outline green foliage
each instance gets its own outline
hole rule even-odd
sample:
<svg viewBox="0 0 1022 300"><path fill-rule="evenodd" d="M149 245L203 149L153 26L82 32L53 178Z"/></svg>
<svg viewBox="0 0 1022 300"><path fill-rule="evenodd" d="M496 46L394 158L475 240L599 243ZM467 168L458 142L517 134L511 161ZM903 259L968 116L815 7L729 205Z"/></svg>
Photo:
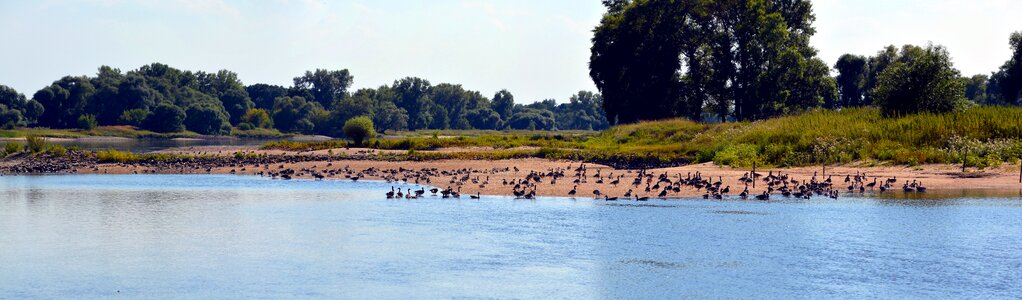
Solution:
<svg viewBox="0 0 1022 300"><path fill-rule="evenodd" d="M590 76L603 94L607 118L613 123L632 123L643 120L683 117L699 120L707 108L720 119L750 120L803 111L834 101L837 88L826 64L816 57L816 51L808 43L815 31L812 25L814 18L809 0L714 1L668 1L636 0L632 1L605 1L608 10L594 32L590 61Z"/></svg>
<svg viewBox="0 0 1022 300"><path fill-rule="evenodd" d="M144 109L131 109L123 111L119 119L119 123L123 124L137 127L141 127L145 124L145 120L150 116L150 112Z"/></svg>
<svg viewBox="0 0 1022 300"><path fill-rule="evenodd" d="M186 116L184 123L187 129L200 134L209 135L221 135L230 133L231 127L226 113L223 108L210 103L200 103L190 106L186 112Z"/></svg>
<svg viewBox="0 0 1022 300"><path fill-rule="evenodd" d="M838 73L836 78L836 82L840 96L840 102L826 105L827 108L852 107L861 106L869 103L864 102L869 70L868 61L866 57L856 55L846 54L840 57L834 67Z"/></svg>
<svg viewBox="0 0 1022 300"><path fill-rule="evenodd" d="M86 114L78 117L78 129L91 130L98 126L98 122L95 116L90 114Z"/></svg>
<svg viewBox="0 0 1022 300"><path fill-rule="evenodd" d="M991 76L988 87L988 95L990 103L1005 104L1022 105L1022 31L1012 33L1009 40L1009 44L1012 51L1012 57L1007 61Z"/></svg>
<svg viewBox="0 0 1022 300"><path fill-rule="evenodd" d="M880 73L876 86L873 91L874 100L885 115L897 115L921 112L943 113L962 109L965 105L964 100L965 87L958 71L953 67L950 56L945 48L931 45L924 48L906 45L902 49L895 61Z"/></svg>
<svg viewBox="0 0 1022 300"><path fill-rule="evenodd" d="M375 137L376 133L371 119L365 116L350 118L349 120L344 123L343 129L344 135L353 140L356 145L362 145L362 142L367 138Z"/></svg>
<svg viewBox="0 0 1022 300"><path fill-rule="evenodd" d="M1022 126L1016 121L1022 118L1022 108L978 106L960 112L915 114L898 117L883 117L877 108L847 108L840 111L818 110L796 115L751 122L703 124L684 119L672 119L617 126L596 134L588 133L565 134L548 132L475 132L441 133L436 137L427 134L391 139L376 139L367 146L378 149L418 151L408 156L423 159L437 159L455 157L493 157L524 156L557 159L573 159L635 166L640 165L669 165L693 162L712 162L723 165L749 167L754 161L763 167L788 166L874 161L908 165L932 163L961 163L961 145L970 145L966 152L970 166L992 166L1005 161L1014 161L1022 157ZM318 150L347 146L321 143L299 143L289 142L272 148L296 150ZM429 151L442 148L487 148L493 150Z"/></svg>
<svg viewBox="0 0 1022 300"><path fill-rule="evenodd" d="M4 144L3 152L4 156L14 154L22 151L23 147L19 144L14 142L8 142Z"/></svg>
<svg viewBox="0 0 1022 300"><path fill-rule="evenodd" d="M28 149L31 153L39 153L43 151L47 148L48 144L44 138L33 136L26 137L26 141Z"/></svg>
<svg viewBox="0 0 1022 300"><path fill-rule="evenodd" d="M102 150L96 152L96 157L99 162L104 163L125 163L132 162L140 160L140 156L134 153L110 149L111 150Z"/></svg>
<svg viewBox="0 0 1022 300"><path fill-rule="evenodd" d="M754 162L759 163L759 151L758 146L747 144L739 144L737 145L729 145L722 150L717 152L713 158L713 162L718 165L727 166L746 168L752 167Z"/></svg>
<svg viewBox="0 0 1022 300"><path fill-rule="evenodd" d="M241 119L242 122L248 124L254 128L273 128L273 122L267 110L263 109L249 109Z"/></svg>
<svg viewBox="0 0 1022 300"><path fill-rule="evenodd" d="M164 133L171 132L180 132L185 130L184 121L186 116L184 110L177 106L169 103L162 103L156 107L146 120L145 123L145 128L152 131Z"/></svg>

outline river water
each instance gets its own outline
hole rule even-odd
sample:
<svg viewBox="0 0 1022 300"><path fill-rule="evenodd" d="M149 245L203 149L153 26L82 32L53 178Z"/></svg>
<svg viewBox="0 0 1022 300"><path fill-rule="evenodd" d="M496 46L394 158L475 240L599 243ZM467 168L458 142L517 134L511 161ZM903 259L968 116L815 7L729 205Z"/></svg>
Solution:
<svg viewBox="0 0 1022 300"><path fill-rule="evenodd" d="M382 196L392 185L380 182L283 181L244 176L204 175L72 175L0 177L0 298L316 298L536 298L551 299L619 298L640 299L673 298L1022 298L1022 202L1019 198L885 199L817 199L806 201L709 201L698 199L641 202L556 198L517 201L511 198L388 200Z"/></svg>

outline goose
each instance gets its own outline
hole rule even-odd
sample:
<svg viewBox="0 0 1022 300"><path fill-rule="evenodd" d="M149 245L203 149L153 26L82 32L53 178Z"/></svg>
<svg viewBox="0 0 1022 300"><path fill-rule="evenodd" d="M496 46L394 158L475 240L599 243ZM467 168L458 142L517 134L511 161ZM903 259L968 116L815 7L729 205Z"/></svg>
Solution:
<svg viewBox="0 0 1022 300"><path fill-rule="evenodd" d="M575 185L572 190L571 189L568 193L569 196L573 196L576 195L577 191L577 185Z"/></svg>
<svg viewBox="0 0 1022 300"><path fill-rule="evenodd" d="M635 195L635 200L638 201L648 201L649 199L649 197L648 196L640 197L637 195Z"/></svg>
<svg viewBox="0 0 1022 300"><path fill-rule="evenodd" d="M757 201L758 200L762 200L764 201L769 200L769 193L765 191L761 194L756 196Z"/></svg>
<svg viewBox="0 0 1022 300"><path fill-rule="evenodd" d="M618 199L618 197L611 197L605 196L605 201L617 201Z"/></svg>
<svg viewBox="0 0 1022 300"><path fill-rule="evenodd" d="M481 193L479 192L478 191L476 195L470 195L470 198L473 199L480 199L481 197Z"/></svg>
<svg viewBox="0 0 1022 300"><path fill-rule="evenodd" d="M386 198L388 199L392 199L394 197L395 191L393 185L391 191L387 192L386 194Z"/></svg>
<svg viewBox="0 0 1022 300"><path fill-rule="evenodd" d="M600 192L597 188L595 191L594 189L592 193L598 198L601 194L601 190Z"/></svg>

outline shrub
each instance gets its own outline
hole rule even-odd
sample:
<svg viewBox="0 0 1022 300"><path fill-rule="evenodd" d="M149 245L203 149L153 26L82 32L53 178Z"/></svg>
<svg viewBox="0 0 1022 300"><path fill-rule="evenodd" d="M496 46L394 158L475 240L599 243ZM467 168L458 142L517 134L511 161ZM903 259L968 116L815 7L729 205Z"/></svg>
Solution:
<svg viewBox="0 0 1022 300"><path fill-rule="evenodd" d="M31 153L39 153L45 150L47 143L43 138L34 136L30 136L26 138L28 148Z"/></svg>
<svg viewBox="0 0 1022 300"><path fill-rule="evenodd" d="M79 116L77 121L78 125L78 128L86 130L90 130L95 128L99 125L94 115L88 114Z"/></svg>
<svg viewBox="0 0 1022 300"><path fill-rule="evenodd" d="M107 162L122 163L134 161L141 159L137 154L115 150L103 150L96 153L96 157L99 162Z"/></svg>
<svg viewBox="0 0 1022 300"><path fill-rule="evenodd" d="M714 163L718 165L725 165L735 167L747 168L752 166L754 162L759 162L758 151L758 147L755 145L745 144L729 145L721 151L717 152L714 158Z"/></svg>
<svg viewBox="0 0 1022 300"><path fill-rule="evenodd" d="M4 146L4 155L8 155L20 152L23 148L20 144L13 142L7 142Z"/></svg>
<svg viewBox="0 0 1022 300"><path fill-rule="evenodd" d="M142 127L146 119L150 114L148 110L142 109L131 109L123 112L119 118L119 123L133 126L138 127Z"/></svg>
<svg viewBox="0 0 1022 300"><path fill-rule="evenodd" d="M356 145L361 145L364 140L368 137L372 137L376 135L371 118L364 116L363 116L350 119L344 123L343 130L345 136L353 140Z"/></svg>

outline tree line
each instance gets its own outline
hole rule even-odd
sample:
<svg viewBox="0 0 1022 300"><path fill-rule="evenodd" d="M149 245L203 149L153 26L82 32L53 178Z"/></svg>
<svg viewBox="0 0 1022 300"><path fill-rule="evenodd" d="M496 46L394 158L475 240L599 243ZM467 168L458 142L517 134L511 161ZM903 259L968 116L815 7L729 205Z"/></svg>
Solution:
<svg viewBox="0 0 1022 300"><path fill-rule="evenodd" d="M817 50L809 45L809 39L814 34L812 4L807 0L749 0L725 1L648 0L602 0L608 10L594 32L590 63L590 75L603 95L606 114L612 123L680 117L708 121L755 120L820 108L836 109L870 105L880 107L885 115L925 112L949 112L976 104L999 105L1019 105L1022 97L1022 33L1012 34L1009 42L1014 55L994 74L964 77L954 67L948 51L940 45L887 47L870 57L846 54L831 67L817 56Z"/></svg>
<svg viewBox="0 0 1022 300"><path fill-rule="evenodd" d="M209 135L230 134L233 129L248 130L259 128L274 129L287 133L318 134L342 137L341 127L347 120L361 116L371 118L377 130L464 129L601 130L609 126L603 112L601 95L586 91L576 93L565 103L546 100L526 105L515 103L514 96L508 90L500 90L491 99L477 91L467 90L460 85L444 83L433 85L426 79L411 77L396 80L391 85L349 91L354 79L348 70L314 70L294 78L292 87L264 84L244 85L236 73L226 70L211 73L180 70L161 63L154 63L126 72L106 66L101 66L95 76L66 76L39 90L30 99L11 88L0 85L0 126L7 128L30 126L54 128L90 128L109 125L128 125L157 132L178 132L186 130Z"/></svg>

